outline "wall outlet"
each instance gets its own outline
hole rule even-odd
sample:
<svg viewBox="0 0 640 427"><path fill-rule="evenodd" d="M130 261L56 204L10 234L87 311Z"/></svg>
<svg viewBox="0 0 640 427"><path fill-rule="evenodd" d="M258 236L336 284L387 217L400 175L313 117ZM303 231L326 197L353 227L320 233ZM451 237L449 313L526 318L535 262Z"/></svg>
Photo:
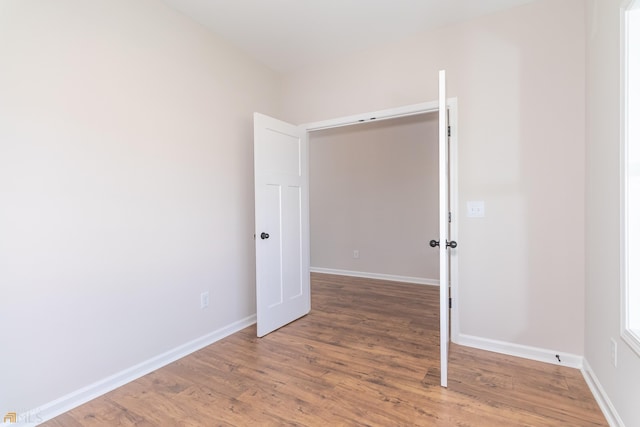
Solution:
<svg viewBox="0 0 640 427"><path fill-rule="evenodd" d="M204 309L208 307L209 305L209 292L207 291L200 294L200 303L201 309Z"/></svg>
<svg viewBox="0 0 640 427"><path fill-rule="evenodd" d="M611 362L615 368L616 366L617 368L617 342L613 339L615 338L611 338L610 341L610 352Z"/></svg>
<svg viewBox="0 0 640 427"><path fill-rule="evenodd" d="M359 259L359 250L353 250L353 258L355 259Z"/></svg>

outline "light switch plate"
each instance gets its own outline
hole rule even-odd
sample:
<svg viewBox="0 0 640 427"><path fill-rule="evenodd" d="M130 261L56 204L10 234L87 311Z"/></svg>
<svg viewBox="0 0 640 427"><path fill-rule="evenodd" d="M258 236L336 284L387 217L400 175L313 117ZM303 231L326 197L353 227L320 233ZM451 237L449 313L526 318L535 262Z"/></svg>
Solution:
<svg viewBox="0 0 640 427"><path fill-rule="evenodd" d="M480 218L485 217L485 201L467 201L467 217L472 218Z"/></svg>

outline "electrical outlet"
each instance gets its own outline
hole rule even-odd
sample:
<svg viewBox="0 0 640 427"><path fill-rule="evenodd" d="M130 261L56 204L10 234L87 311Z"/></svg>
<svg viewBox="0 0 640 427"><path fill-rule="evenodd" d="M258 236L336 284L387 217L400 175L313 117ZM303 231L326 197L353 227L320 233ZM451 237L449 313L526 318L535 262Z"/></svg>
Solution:
<svg viewBox="0 0 640 427"><path fill-rule="evenodd" d="M202 293L201 292L200 301L201 309L204 309L208 307L209 305L209 292L207 291Z"/></svg>
<svg viewBox="0 0 640 427"><path fill-rule="evenodd" d="M359 259L359 250L353 250L353 258L355 259Z"/></svg>
<svg viewBox="0 0 640 427"><path fill-rule="evenodd" d="M615 338L611 338L610 341L610 352L611 362L615 368L616 366L617 368L617 342L613 339Z"/></svg>

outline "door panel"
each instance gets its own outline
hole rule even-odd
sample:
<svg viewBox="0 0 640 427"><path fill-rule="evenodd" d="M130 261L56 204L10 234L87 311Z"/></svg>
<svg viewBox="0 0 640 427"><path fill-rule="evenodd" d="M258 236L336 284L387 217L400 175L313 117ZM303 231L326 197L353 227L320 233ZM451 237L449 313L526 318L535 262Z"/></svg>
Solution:
<svg viewBox="0 0 640 427"><path fill-rule="evenodd" d="M256 113L254 117L254 142L256 270L257 336L263 336L308 313L310 309L308 203L307 143L306 132L293 125Z"/></svg>
<svg viewBox="0 0 640 427"><path fill-rule="evenodd" d="M303 283L303 264L302 255L303 251L300 246L302 241L302 199L301 195L302 191L301 187L293 186L289 186L284 188L286 195L283 204L282 224L283 230L283 234L289 238L283 242L282 250L283 258L288 264L288 268L282 272L286 275L283 281L284 285L284 297L288 299L299 298L304 294Z"/></svg>
<svg viewBox="0 0 640 427"><path fill-rule="evenodd" d="M283 299L281 286L282 282L282 270L280 267L280 255L278 250L266 248L260 252L260 257L256 259L260 266L261 276L261 284L266 285L261 290L263 296L267 307L272 307L282 303ZM270 236L268 244L273 248L277 248L281 246L280 237L282 233L280 227L281 207L282 201L280 185L266 184L263 189L263 203L265 215L264 222L265 226L259 229L267 230ZM262 244L256 238L256 244Z"/></svg>

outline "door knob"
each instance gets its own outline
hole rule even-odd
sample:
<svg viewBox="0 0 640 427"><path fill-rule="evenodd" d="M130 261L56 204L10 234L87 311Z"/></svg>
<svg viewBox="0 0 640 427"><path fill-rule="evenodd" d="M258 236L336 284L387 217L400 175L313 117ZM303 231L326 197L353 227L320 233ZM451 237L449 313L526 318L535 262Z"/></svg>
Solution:
<svg viewBox="0 0 640 427"><path fill-rule="evenodd" d="M453 250L454 249L457 247L457 242L455 241L450 241L452 242L447 241L446 243L446 247L449 248L450 246ZM429 243L431 247L434 247L439 246L439 241L433 240L432 239Z"/></svg>
<svg viewBox="0 0 640 427"><path fill-rule="evenodd" d="M268 239L269 238L269 234L268 233L262 232L260 236L262 240L263 239L264 241L264 239Z"/></svg>

